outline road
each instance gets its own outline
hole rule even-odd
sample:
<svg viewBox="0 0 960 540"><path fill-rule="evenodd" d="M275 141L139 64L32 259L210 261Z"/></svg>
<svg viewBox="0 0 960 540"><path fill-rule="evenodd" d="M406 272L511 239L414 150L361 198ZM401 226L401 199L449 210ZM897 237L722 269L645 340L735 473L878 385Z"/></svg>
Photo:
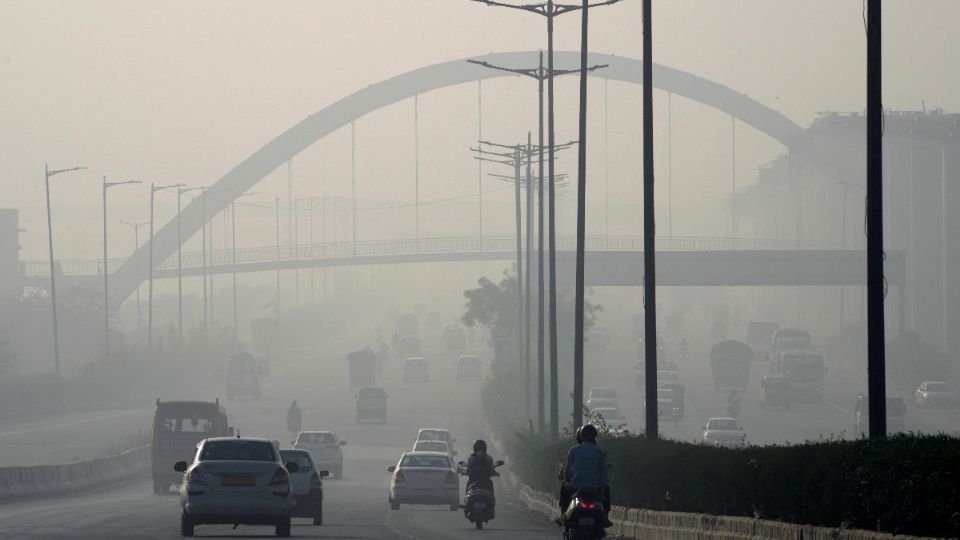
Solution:
<svg viewBox="0 0 960 540"><path fill-rule="evenodd" d="M476 531L461 513L435 506L404 506L392 512L387 504L388 466L396 463L401 451L411 448L419 427L447 427L457 439L455 445L463 458L473 439L478 436L479 383L456 383L454 364L439 355L430 355L432 382L424 384L402 384L398 360L389 363L381 377L389 395L388 423L382 425L354 423L354 397L346 385L346 364L341 354L319 357L292 359L274 362L274 380L266 381L263 400L226 402L230 422L244 435L268 437L289 444L290 434L285 432L285 410L293 398L303 407L304 429L332 429L346 442L344 478L325 482L325 526L313 527L308 520L294 519L294 537L338 538L453 539L469 538L510 539L557 538L560 529L514 506L504 486L498 485L498 516L482 531ZM179 501L176 495L152 495L152 484L145 478L80 494L0 504L0 538L68 538L93 537L138 538L179 538ZM197 526L197 536L273 536L272 527ZM86 427L104 434L106 426L95 422Z"/></svg>

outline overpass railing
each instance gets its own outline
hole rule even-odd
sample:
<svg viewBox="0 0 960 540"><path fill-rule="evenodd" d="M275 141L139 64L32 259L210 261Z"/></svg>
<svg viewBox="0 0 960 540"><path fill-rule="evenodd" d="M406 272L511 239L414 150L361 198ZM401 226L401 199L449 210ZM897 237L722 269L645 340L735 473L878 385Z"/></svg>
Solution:
<svg viewBox="0 0 960 540"><path fill-rule="evenodd" d="M206 253L206 262L202 251L183 252L181 264L185 270L204 266L226 266L235 263L239 265L276 261L334 259L365 257L410 256L419 254L472 253L484 252L495 253L512 252L516 250L516 238L511 237L458 237L388 240L252 247L247 248L211 250ZM838 247L817 242L798 242L790 240L710 237L662 237L656 239L656 250L661 251L719 251L809 249L832 249ZM590 236L586 238L586 250L591 251L642 251L643 239L638 236L612 236ZM57 275L103 275L103 261L91 259L67 259L57 261ZM49 276L49 262L44 260L26 260L21 262L23 274L27 276ZM576 237L563 236L556 239L557 251L572 251L576 249ZM178 258L175 253L157 266L157 270L177 270ZM107 269L111 274L125 262L125 258L107 260Z"/></svg>

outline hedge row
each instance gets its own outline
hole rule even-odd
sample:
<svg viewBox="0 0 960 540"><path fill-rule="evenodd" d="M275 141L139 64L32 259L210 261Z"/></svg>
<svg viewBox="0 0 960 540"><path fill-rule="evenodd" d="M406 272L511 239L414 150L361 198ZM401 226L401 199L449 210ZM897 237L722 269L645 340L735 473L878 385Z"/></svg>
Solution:
<svg viewBox="0 0 960 540"><path fill-rule="evenodd" d="M787 446L749 447L737 450L667 440L649 441L639 435L627 434L615 436L606 435L600 440L612 465L612 484L615 504L649 509L751 517L822 526L854 528L924 536L960 537L960 440L946 436L898 435L883 441L848 441L830 440ZM556 491L558 466L570 443L553 446L527 428L507 440L514 469L525 483L541 490Z"/></svg>

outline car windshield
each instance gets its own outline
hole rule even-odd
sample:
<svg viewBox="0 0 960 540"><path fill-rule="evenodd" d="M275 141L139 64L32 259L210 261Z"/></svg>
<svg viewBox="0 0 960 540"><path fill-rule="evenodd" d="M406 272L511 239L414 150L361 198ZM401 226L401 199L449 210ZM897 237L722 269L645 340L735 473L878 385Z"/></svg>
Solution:
<svg viewBox="0 0 960 540"><path fill-rule="evenodd" d="M717 419L715 420L711 420L708 424L708 430L737 430L737 425L735 420L725 419Z"/></svg>
<svg viewBox="0 0 960 540"><path fill-rule="evenodd" d="M607 388L602 388L600 389L595 389L591 390L589 396L592 398L616 398L616 393L613 389Z"/></svg>
<svg viewBox="0 0 960 540"><path fill-rule="evenodd" d="M657 391L657 395L658 399L669 400L673 400L673 390L667 389L661 389Z"/></svg>
<svg viewBox="0 0 960 540"><path fill-rule="evenodd" d="M297 442L300 444L335 444L336 440L332 433L321 433L311 432L309 433L301 433Z"/></svg>
<svg viewBox="0 0 960 540"><path fill-rule="evenodd" d="M944 392L948 393L953 391L948 384L939 382L932 382L926 384L926 390L930 392Z"/></svg>
<svg viewBox="0 0 960 540"><path fill-rule="evenodd" d="M169 410L160 412L157 425L158 429L162 432L204 433L213 432L214 421L212 417L205 412L192 411L188 410Z"/></svg>
<svg viewBox="0 0 960 540"><path fill-rule="evenodd" d="M308 453L302 452L295 452L280 450L281 460L285 463L296 463L298 466L298 472L301 473L312 470L312 462Z"/></svg>
<svg viewBox="0 0 960 540"><path fill-rule="evenodd" d="M278 461L272 443L263 441L229 440L227 441L212 441L205 443L199 461Z"/></svg>
<svg viewBox="0 0 960 540"><path fill-rule="evenodd" d="M424 430L420 432L418 439L420 441L442 441L446 442L449 441L449 433L441 431Z"/></svg>
<svg viewBox="0 0 960 540"><path fill-rule="evenodd" d="M423 455L412 455L408 454L403 457L400 464L400 468L407 467L428 468L447 469L451 468L451 462L448 458L443 456Z"/></svg>
<svg viewBox="0 0 960 540"><path fill-rule="evenodd" d="M358 398L371 399L377 399L382 398L386 395L383 388L361 388L358 393Z"/></svg>
<svg viewBox="0 0 960 540"><path fill-rule="evenodd" d="M429 451L446 452L449 450L445 442L439 441L419 441L415 447L415 451Z"/></svg>

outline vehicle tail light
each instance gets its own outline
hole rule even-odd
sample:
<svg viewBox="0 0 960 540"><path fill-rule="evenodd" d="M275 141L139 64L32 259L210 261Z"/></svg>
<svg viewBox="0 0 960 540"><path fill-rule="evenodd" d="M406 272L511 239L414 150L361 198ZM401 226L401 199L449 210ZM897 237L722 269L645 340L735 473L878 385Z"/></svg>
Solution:
<svg viewBox="0 0 960 540"><path fill-rule="evenodd" d="M580 508L584 509L593 510L597 508L597 504L595 502L587 501L581 501L580 504Z"/></svg>
<svg viewBox="0 0 960 540"><path fill-rule="evenodd" d="M199 469L195 469L187 474L186 480L188 484L205 484L201 471Z"/></svg>
<svg viewBox="0 0 960 540"><path fill-rule="evenodd" d="M320 487L322 486L322 482L321 478L317 472L315 472L311 475L310 482L311 487Z"/></svg>
<svg viewBox="0 0 960 540"><path fill-rule="evenodd" d="M397 469L394 475L394 482L396 483L400 483L405 481L405 478L403 473L401 469Z"/></svg>
<svg viewBox="0 0 960 540"><path fill-rule="evenodd" d="M450 471L449 473L448 471L445 480L445 482L449 484L457 483L458 481L457 475L454 472Z"/></svg>
<svg viewBox="0 0 960 540"><path fill-rule="evenodd" d="M278 468L274 474L270 482L270 486L285 485L289 485L289 475L287 471L283 468Z"/></svg>

